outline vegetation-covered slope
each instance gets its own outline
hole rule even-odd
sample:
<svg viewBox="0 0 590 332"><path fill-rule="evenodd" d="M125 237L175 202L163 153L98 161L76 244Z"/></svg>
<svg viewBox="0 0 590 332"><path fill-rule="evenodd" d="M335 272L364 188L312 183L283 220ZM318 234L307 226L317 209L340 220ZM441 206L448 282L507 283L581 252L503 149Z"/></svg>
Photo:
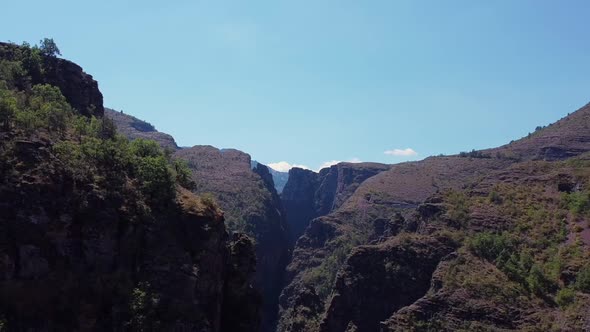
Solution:
<svg viewBox="0 0 590 332"><path fill-rule="evenodd" d="M366 180L341 207L329 215L313 220L297 243L287 273L288 284L281 295L280 331L373 331L379 327L386 331L527 330L564 330L581 331L589 328L584 313L589 304L585 286L588 267L588 184L590 172L584 153L590 150L590 126L589 108L585 107L554 125L541 129L537 133L503 148L462 154L454 157L433 157L422 161L397 165ZM453 253L448 256L432 256L429 250L439 253ZM559 146L559 153L539 153L543 151L557 151L549 146Z"/></svg>
<svg viewBox="0 0 590 332"><path fill-rule="evenodd" d="M221 150L210 146L196 146L179 150L170 135L156 131L153 126L130 115L114 111L107 108L104 115L113 120L119 132L131 139L152 139L164 148L174 152L174 158L185 161L191 173L191 190L219 204L224 213L226 226L230 232L244 232L255 240L256 257L258 257L256 271L256 284L263 294L263 331L272 330L276 317L278 296L282 285L283 272L289 256L289 244L287 240L287 231L280 200L276 191L271 174L266 166L252 161L249 155L238 150L228 149Z"/></svg>
<svg viewBox="0 0 590 332"><path fill-rule="evenodd" d="M188 170L169 156L155 143L142 140L131 142L116 134L114 125L102 116L102 98L95 82L76 65L57 58L45 48L0 44L0 224L0 325L7 330L183 330L215 331L257 330L259 296L252 290L251 281L255 259L248 239L237 235L232 243L226 234L221 211L208 200L198 198L184 188L190 184ZM247 309L236 315L232 311L247 304Z"/></svg>
<svg viewBox="0 0 590 332"><path fill-rule="evenodd" d="M229 230L243 232L249 235L255 240L258 262L256 272L257 286L263 291L264 303L264 315L263 328L267 330L272 329L276 316L278 296L282 285L283 272L289 258L289 244L287 240L287 232L280 200L275 190L272 178L267 167L258 163L255 169L251 169L251 159L249 155L241 151L230 149L220 150L210 146L195 146L177 151L173 156L188 162L188 166L191 170L195 184L193 191L200 194L209 195L217 201L224 211L227 226Z"/></svg>
<svg viewBox="0 0 590 332"><path fill-rule="evenodd" d="M163 149L177 150L178 147L174 139L171 135L157 131L154 126L146 122L124 113L121 111L116 111L105 107L105 116L113 121L117 127L117 131L126 137L131 140L142 138L143 139L156 141Z"/></svg>

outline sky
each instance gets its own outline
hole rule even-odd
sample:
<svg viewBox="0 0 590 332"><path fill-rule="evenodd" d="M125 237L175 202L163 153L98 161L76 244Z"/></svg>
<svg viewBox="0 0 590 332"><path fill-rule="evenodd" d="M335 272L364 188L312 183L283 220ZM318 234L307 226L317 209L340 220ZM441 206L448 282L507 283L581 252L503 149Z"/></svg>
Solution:
<svg viewBox="0 0 590 332"><path fill-rule="evenodd" d="M392 0L204 1L130 1L33 0L4 2L0 24L0 40L35 43L43 37L54 38L64 57L79 64L98 81L106 106L148 121L159 130L173 135L180 146L207 145L244 150L255 159L282 171L296 165L314 169L340 161L369 161L392 163L497 146L526 135L537 126L549 124L590 102L590 48L588 22L590 2L585 0L507 0L485 1L459 0Z"/></svg>

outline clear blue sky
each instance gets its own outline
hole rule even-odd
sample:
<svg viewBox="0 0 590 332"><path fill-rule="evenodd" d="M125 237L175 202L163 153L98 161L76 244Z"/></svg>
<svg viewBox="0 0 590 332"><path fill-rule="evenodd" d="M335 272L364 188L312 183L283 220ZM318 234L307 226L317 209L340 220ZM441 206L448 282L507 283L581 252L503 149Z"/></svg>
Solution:
<svg viewBox="0 0 590 332"><path fill-rule="evenodd" d="M283 1L125 1L34 1L3 2L0 40L37 42L42 37L54 37L64 57L75 61L98 80L107 105L151 122L160 130L172 134L181 145L209 144L222 148L239 148L265 164L282 161L316 168L326 161L354 159L389 163L500 145L556 120L590 101L590 46L589 31L590 1L581 0L426 1L414 0L331 1L313 0ZM384 151L409 148L417 152L417 156L394 156Z"/></svg>

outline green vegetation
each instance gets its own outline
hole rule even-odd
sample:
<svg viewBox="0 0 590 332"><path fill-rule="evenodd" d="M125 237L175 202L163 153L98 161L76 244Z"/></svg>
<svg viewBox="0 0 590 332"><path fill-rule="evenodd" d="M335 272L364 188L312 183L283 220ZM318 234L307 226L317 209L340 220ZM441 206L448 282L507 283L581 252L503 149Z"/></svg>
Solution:
<svg viewBox="0 0 590 332"><path fill-rule="evenodd" d="M556 296L556 302L559 306L563 308L568 306L574 302L575 298L575 291L570 288L564 288L560 290L559 290Z"/></svg>
<svg viewBox="0 0 590 332"><path fill-rule="evenodd" d="M562 202L565 208L566 208L572 213L577 216L587 216L590 212L590 192L580 191L581 192L563 193L562 196Z"/></svg>
<svg viewBox="0 0 590 332"><path fill-rule="evenodd" d="M586 293L590 293L590 265L587 265L579 271L576 277L576 281L575 286L578 290Z"/></svg>
<svg viewBox="0 0 590 332"><path fill-rule="evenodd" d="M39 48L41 52L44 56L53 57L57 55L61 55L61 52L52 38L45 38L40 41Z"/></svg>
<svg viewBox="0 0 590 332"><path fill-rule="evenodd" d="M477 151L473 149L471 152L461 152L459 153L459 157L466 158L471 158L488 159L493 157L491 155L487 153L483 153L482 151Z"/></svg>
<svg viewBox="0 0 590 332"><path fill-rule="evenodd" d="M445 201L447 202L447 207L446 216L459 227L463 227L467 225L469 221L470 208L470 204L469 199L463 192L455 191L448 191L445 197Z"/></svg>
<svg viewBox="0 0 590 332"><path fill-rule="evenodd" d="M335 248L323 261L321 265L306 273L303 277L304 283L315 286L317 295L323 300L327 299L331 292L333 283L340 268L344 263L352 248L362 243L359 238L353 237L339 238L332 243L332 247Z"/></svg>
<svg viewBox="0 0 590 332"><path fill-rule="evenodd" d="M105 197L114 199L136 189L140 195L138 202L144 202L152 209L164 208L172 203L176 194L175 188L176 184L190 188L194 185L191 179L191 174L185 162L173 159L154 142L140 139L132 142L117 134L115 124L106 118L85 117L71 107L59 88L48 84L30 85L30 77L43 72L42 57L52 57L60 53L52 39L44 39L39 47L16 47L14 61L0 61L0 129L5 132L11 132L14 139L40 141L48 141L60 167L73 179L76 187L81 188L91 182L104 193ZM11 153L11 145L6 145L3 153Z"/></svg>
<svg viewBox="0 0 590 332"><path fill-rule="evenodd" d="M475 255L488 260L489 261L494 262L499 258L508 256L514 252L515 245L515 241L505 234L479 233L469 240L468 241L468 247Z"/></svg>
<svg viewBox="0 0 590 332"><path fill-rule="evenodd" d="M138 287L134 288L132 292L129 307L131 315L131 319L127 325L135 331L151 331L158 326L158 322L149 318L155 316L155 311L159 301L158 297L150 291L151 285L146 282L140 282Z"/></svg>
<svg viewBox="0 0 590 332"><path fill-rule="evenodd" d="M530 253L519 246L518 242L505 233L501 234L485 233L480 233L475 235L467 241L468 248L472 253L493 263L511 279L521 284L528 290L537 295L542 297L546 296L556 288L555 282L548 278L543 268L535 263Z"/></svg>

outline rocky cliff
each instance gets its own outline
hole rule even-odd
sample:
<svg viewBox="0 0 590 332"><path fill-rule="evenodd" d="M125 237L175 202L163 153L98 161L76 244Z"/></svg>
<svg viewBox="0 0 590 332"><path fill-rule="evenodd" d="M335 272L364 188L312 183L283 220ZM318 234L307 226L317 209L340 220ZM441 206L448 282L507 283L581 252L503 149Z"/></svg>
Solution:
<svg viewBox="0 0 590 332"><path fill-rule="evenodd" d="M0 129L0 295L0 328L12 331L126 330L236 331L258 331L260 296L253 287L255 260L252 241L244 235L227 236L222 211L210 200L198 197L182 187L185 182L175 163L155 143L139 140L132 143L116 135L112 124L101 117L102 101L95 82L77 66L61 59L40 57L42 62L29 63L32 49L0 44L0 93L3 110ZM41 65L42 71L31 72L37 65Z"/></svg>
<svg viewBox="0 0 590 332"><path fill-rule="evenodd" d="M171 135L156 131L152 125L127 114L111 110L107 108L104 115L114 121L118 131L130 139L140 138L154 140L161 146L176 151L173 157L187 161L195 184L193 191L198 194L211 194L225 213L225 222L230 232L243 232L254 238L257 261L256 272L256 284L263 294L263 331L271 331L276 320L278 296L282 287L284 268L288 261L289 253L287 228L282 204L275 188L273 177L268 168L260 163L252 162L248 154L232 149L219 149L209 146L196 146L179 150Z"/></svg>
<svg viewBox="0 0 590 332"><path fill-rule="evenodd" d="M590 151L590 118L587 106L552 125L538 130L535 134L501 148L479 151L448 157L433 157L420 161L396 165L362 182L350 197L330 214L312 220L294 248L292 261L287 268L287 284L281 296L280 331L370 331L545 330L584 330L590 324L583 316L590 304L586 294L590 289L582 286L586 269L590 269L588 250L590 243L587 208L588 167L586 151Z"/></svg>
<svg viewBox="0 0 590 332"><path fill-rule="evenodd" d="M389 168L388 165L373 163L340 163L331 167L322 169L319 173L298 168L291 169L289 173L289 179L281 195L281 199L287 216L287 223L291 232L291 240L293 244L303 233L312 219L325 215L338 208L357 188L363 181Z"/></svg>
<svg viewBox="0 0 590 332"><path fill-rule="evenodd" d="M209 194L213 196L225 213L227 226L230 231L243 232L255 239L257 263L256 272L256 284L263 293L264 307L263 330L272 330L276 317L278 296L282 287L284 268L288 262L289 252L288 233L280 200L273 183L272 176L266 166L259 164L251 170L251 159L249 155L238 150L228 149L221 150L210 146L196 146L180 150L173 154L175 158L186 160L192 172L195 186L194 192L200 194Z"/></svg>
<svg viewBox="0 0 590 332"><path fill-rule="evenodd" d="M133 116L126 114L121 111L116 111L105 107L105 116L113 121L117 127L118 132L124 135L131 140L141 138L156 141L162 148L173 150L173 151L179 149L174 139L171 135L157 131L154 126Z"/></svg>
<svg viewBox="0 0 590 332"><path fill-rule="evenodd" d="M32 85L39 84L48 84L58 87L71 106L83 115L89 115L102 116L104 112L103 99L102 93L98 90L98 83L94 80L92 76L84 72L81 67L74 63L67 60L53 57L41 57L32 53L30 48L0 42L0 59L7 61L17 61L23 64L18 77L11 77L18 86L22 89L28 88Z"/></svg>

